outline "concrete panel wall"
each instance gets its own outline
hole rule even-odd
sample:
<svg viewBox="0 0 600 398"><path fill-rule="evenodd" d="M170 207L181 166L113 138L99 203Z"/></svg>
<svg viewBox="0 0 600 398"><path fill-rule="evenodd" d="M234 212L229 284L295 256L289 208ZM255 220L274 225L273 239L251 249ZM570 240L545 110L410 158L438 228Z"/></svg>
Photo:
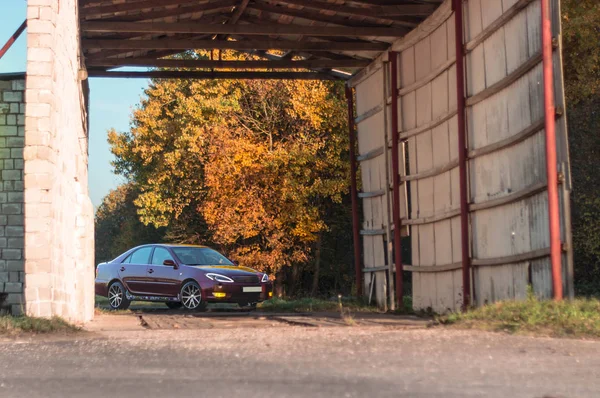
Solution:
<svg viewBox="0 0 600 398"><path fill-rule="evenodd" d="M528 284L532 285L536 294L544 299L552 296L552 285L550 277L548 203L545 144L543 79L541 53L541 0L506 0L500 1L470 0L465 10L465 37L469 54L467 59L468 105L468 128L470 184L472 247L475 268L474 275L475 297L479 305L499 300L526 297ZM568 149L563 115L558 115L558 166L568 167ZM556 103L564 108L560 54L558 50L555 55ZM565 293L571 294L568 274L568 254L565 252L564 264ZM553 10L555 15L554 34L560 33L558 1L553 1ZM566 239L563 214L562 227L562 242ZM490 201L496 201L497 205L489 208ZM562 202L564 208L568 198Z"/></svg>
<svg viewBox="0 0 600 398"><path fill-rule="evenodd" d="M405 46L400 52L399 59L400 89L398 93L403 106L401 114L401 138L407 141L409 163L407 172L406 183L411 194L410 203L411 212L405 223L411 223L411 243L413 274L413 301L415 308L432 308L439 312L458 309L462 301L462 282L459 271L443 269L459 267L460 255L460 224L458 215L460 207L458 191L458 158L456 100L456 81L454 31L454 21L447 9L442 9L426 35Z"/></svg>
<svg viewBox="0 0 600 398"><path fill-rule="evenodd" d="M391 234L392 222L391 213L391 198L390 190L386 188L391 180L389 173L391 169L391 152L387 145L391 139L390 120L391 109L387 103L389 88L389 79L387 71L380 69L356 87L357 99L356 105L358 138L358 160L361 166L361 193L363 208L363 224L361 230L363 238L363 253L365 272L365 290L368 296L382 307L387 306L387 297L390 293L390 274L390 268L392 255L390 242L393 240Z"/></svg>
<svg viewBox="0 0 600 398"><path fill-rule="evenodd" d="M540 297L549 298L552 292L549 256L549 240L541 48L541 0L468 0L463 3L467 104L466 114L467 170L469 210L469 242L475 303L479 305L499 300L524 298L529 284ZM402 213L402 224L410 226L412 264L404 267L413 273L413 302L416 309L431 308L438 312L458 310L463 302L462 291L458 150L458 126L456 100L456 59L454 15L450 0L446 0L433 15L417 28L392 46L398 57L398 91L400 140L409 161L394 172L399 174L408 195L402 198L402 210L408 207L411 211ZM558 165L564 176L561 186L561 238L567 249L563 257L564 286L567 294L572 294L572 265L569 251L569 165L560 49L555 50L555 86L557 114ZM356 88L358 117L382 104L381 85L390 86L383 78L389 66L389 55L384 55L350 82ZM383 116L378 113L359 124L359 153L364 156L382 145ZM385 181L380 156L378 161L361 161L364 191L383 189L388 196L391 178ZM381 263L386 241L379 236L364 236L364 267L390 266ZM365 229L385 228L378 210L384 202L375 206L372 198L363 198ZM552 0L554 37L560 37L560 0Z"/></svg>
<svg viewBox="0 0 600 398"><path fill-rule="evenodd" d="M78 8L76 0L28 0L28 22L27 51L26 113L24 158L25 204L25 307L28 314L35 316L61 316L72 321L80 322L93 318L93 287L94 270L93 259L93 208L88 196L87 175L88 147L85 102L80 73L80 48L78 32Z"/></svg>
<svg viewBox="0 0 600 398"><path fill-rule="evenodd" d="M0 315L8 312L16 315L21 313L24 305L23 294L24 272L23 252L24 242L23 187L23 151L25 126L24 106L25 74L19 75L0 75L0 222Z"/></svg>

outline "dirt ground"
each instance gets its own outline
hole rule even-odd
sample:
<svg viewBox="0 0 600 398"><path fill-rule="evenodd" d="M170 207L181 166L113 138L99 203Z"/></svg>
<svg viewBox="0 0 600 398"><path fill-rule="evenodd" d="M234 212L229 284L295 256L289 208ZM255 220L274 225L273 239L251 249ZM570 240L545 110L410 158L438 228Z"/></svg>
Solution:
<svg viewBox="0 0 600 398"><path fill-rule="evenodd" d="M88 328L89 332L81 335L58 337L24 337L14 340L0 340L0 397L119 397L123 396L168 397L392 397L507 397L516 398L569 397L596 398L600 396L600 342L562 339L522 337L491 333L430 328L427 321L370 314L354 317L351 323L332 314L315 316L280 314L207 314L198 318L177 313L158 312L126 315L101 315Z"/></svg>

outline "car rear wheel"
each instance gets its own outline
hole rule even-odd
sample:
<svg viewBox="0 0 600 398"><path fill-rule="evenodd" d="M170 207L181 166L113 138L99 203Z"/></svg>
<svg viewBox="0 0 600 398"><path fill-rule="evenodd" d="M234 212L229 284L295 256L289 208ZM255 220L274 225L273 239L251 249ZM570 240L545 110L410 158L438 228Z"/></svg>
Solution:
<svg viewBox="0 0 600 398"><path fill-rule="evenodd" d="M166 306L171 309L177 309L181 308L183 304L180 302L165 302Z"/></svg>
<svg viewBox="0 0 600 398"><path fill-rule="evenodd" d="M111 284L109 288L108 293L109 304L112 309L117 310L126 310L130 305L131 301L127 299L125 287L118 281Z"/></svg>
<svg viewBox="0 0 600 398"><path fill-rule="evenodd" d="M184 308L188 310L195 311L204 311L206 308L206 303L202 299L202 294L200 286L194 281L189 281L182 286L181 293L181 303Z"/></svg>

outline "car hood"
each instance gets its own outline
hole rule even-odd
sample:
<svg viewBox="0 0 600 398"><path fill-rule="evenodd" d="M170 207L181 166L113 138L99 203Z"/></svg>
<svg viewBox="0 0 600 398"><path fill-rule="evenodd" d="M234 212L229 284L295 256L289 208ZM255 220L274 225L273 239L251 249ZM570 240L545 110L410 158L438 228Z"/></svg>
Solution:
<svg viewBox="0 0 600 398"><path fill-rule="evenodd" d="M251 274L255 275L259 272L250 268L238 266L220 266L214 265L216 266L195 266L193 267L208 272L213 272L229 276L234 275L246 275Z"/></svg>

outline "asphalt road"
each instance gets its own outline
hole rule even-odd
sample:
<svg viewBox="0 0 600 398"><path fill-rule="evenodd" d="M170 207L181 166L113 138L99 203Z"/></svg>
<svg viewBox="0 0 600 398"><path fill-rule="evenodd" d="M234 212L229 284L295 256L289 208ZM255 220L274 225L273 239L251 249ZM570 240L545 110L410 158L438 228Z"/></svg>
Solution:
<svg viewBox="0 0 600 398"><path fill-rule="evenodd" d="M442 398L489 397L531 398L554 397L600 398L600 342L520 337L488 333L437 329L401 330L382 327L349 327L315 328L289 327L180 330L158 330L107 332L94 338L48 340L0 341L0 398L73 397L105 398L110 397L262 397L438 397Z"/></svg>

